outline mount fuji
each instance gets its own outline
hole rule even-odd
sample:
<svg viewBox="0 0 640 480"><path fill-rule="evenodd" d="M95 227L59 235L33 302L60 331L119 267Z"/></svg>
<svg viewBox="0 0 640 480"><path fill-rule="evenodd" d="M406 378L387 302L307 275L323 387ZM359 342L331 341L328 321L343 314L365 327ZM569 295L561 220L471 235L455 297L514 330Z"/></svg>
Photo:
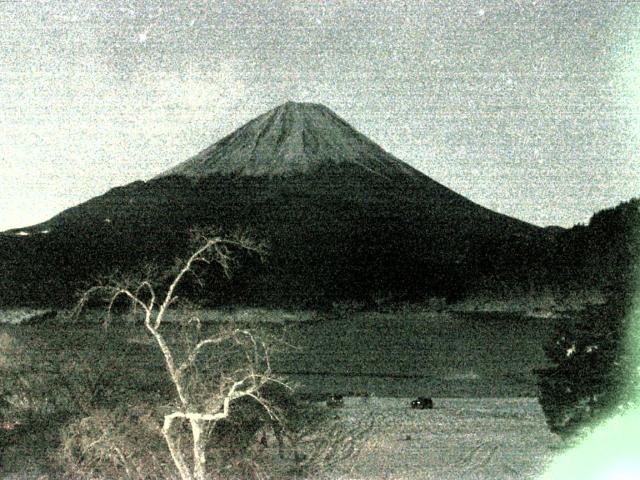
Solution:
<svg viewBox="0 0 640 480"><path fill-rule="evenodd" d="M280 304L320 304L343 300L374 301L381 298L420 299L431 296L458 297L491 282L516 281L532 269L531 262L516 255L522 251L529 260L545 250L540 241L548 235L540 228L485 208L452 191L382 149L325 106L316 104L288 102L263 114L201 152L146 182L138 181L118 188L62 212L42 224L0 233L0 266L6 273L0 281L0 303L69 303L74 290L100 273L115 269L125 270L142 263L172 264L176 255L186 254L189 229L199 226L215 226L226 232L241 226L270 245L265 264L248 260L239 266L231 282L225 283L213 278L203 295L212 303L238 302Z"/></svg>

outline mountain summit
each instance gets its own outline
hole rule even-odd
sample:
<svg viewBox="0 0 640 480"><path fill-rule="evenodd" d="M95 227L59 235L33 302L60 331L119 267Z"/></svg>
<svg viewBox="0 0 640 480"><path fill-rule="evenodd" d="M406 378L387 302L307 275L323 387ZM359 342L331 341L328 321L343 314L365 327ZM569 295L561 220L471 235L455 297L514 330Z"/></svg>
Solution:
<svg viewBox="0 0 640 480"><path fill-rule="evenodd" d="M402 174L416 176L421 174L393 156L354 129L350 125L328 108L320 104L287 102L261 115L221 140L191 158L160 175L181 175L194 178L200 178L215 174L235 174L251 176L275 176L299 173L310 173L319 167L329 164L352 164L384 177Z"/></svg>

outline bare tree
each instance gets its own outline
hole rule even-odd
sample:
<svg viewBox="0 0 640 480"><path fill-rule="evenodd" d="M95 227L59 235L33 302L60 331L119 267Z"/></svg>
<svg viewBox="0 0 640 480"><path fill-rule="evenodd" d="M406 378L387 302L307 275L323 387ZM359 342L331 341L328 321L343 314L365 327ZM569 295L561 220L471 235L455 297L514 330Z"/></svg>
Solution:
<svg viewBox="0 0 640 480"><path fill-rule="evenodd" d="M269 383L282 383L272 372L270 361L270 349L266 342L247 329L239 328L226 328L213 334L205 335L197 316L181 316L175 322L167 319L167 313L178 297L176 291L188 275L194 275L197 280L197 265L218 265L228 275L234 260L234 252L241 249L263 255L264 246L241 234L228 238L202 231L194 234L196 245L190 257L178 264L165 291L159 294L159 288L154 285L149 272L136 279L116 280L112 278L86 290L75 308L77 315L91 298L97 295L105 295L109 302L109 313L119 299L125 298L143 318L144 326L163 356L165 369L175 389L176 399L174 407L165 415L161 431L175 466L182 480L203 480L206 474L207 458L206 452L207 434L215 424L229 416L231 403L243 397L251 397L273 421L279 421L276 411L261 394L262 387ZM205 380L198 376L198 362L209 352L225 346L234 347L244 355L240 366L227 373L221 371ZM192 330L191 341L185 351L179 351L166 335L177 322ZM192 455L186 456L180 441L180 430L184 423L188 423L192 445ZM224 359L217 358L224 364Z"/></svg>

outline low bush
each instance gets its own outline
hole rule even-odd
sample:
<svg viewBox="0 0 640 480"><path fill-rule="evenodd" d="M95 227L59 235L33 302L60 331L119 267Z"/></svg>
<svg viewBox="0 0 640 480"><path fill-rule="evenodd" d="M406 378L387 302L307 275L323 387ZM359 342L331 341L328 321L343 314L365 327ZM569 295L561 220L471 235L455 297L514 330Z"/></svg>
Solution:
<svg viewBox="0 0 640 480"><path fill-rule="evenodd" d="M631 335L635 334L630 330L631 318L631 305L630 296L620 289L611 294L607 303L590 307L579 314L575 322L560 325L544 350L552 366L538 371L539 399L550 430L565 438L571 438L584 433L604 418L630 404L633 399L632 393L639 385L634 363Z"/></svg>
<svg viewBox="0 0 640 480"><path fill-rule="evenodd" d="M89 416L72 421L62 429L60 446L52 456L52 460L58 468L60 478L74 479L78 478L107 479L169 479L178 478L158 425L154 415L155 409L146 404L132 407L122 407L110 410L96 410Z"/></svg>
<svg viewBox="0 0 640 480"><path fill-rule="evenodd" d="M208 431L207 454L211 461L210 477L214 479L250 479L257 478L284 479L313 477L347 457L353 450L352 439L343 433L342 426L325 406L300 400L291 392L280 399L278 423L263 414L263 409L248 400L239 401L232 409L230 417L219 422ZM85 478L98 479L179 479L161 432L160 418L164 409L153 405L141 405L125 406L112 409L99 409L82 418L77 418L62 427L60 445L50 456L56 478L67 479ZM180 446L185 456L190 455L191 446L188 429L185 424Z"/></svg>

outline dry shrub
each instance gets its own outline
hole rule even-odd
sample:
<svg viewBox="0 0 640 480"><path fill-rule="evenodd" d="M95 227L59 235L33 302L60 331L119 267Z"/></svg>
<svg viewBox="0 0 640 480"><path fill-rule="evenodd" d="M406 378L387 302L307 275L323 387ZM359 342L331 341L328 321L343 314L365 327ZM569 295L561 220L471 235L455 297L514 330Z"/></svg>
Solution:
<svg viewBox="0 0 640 480"><path fill-rule="evenodd" d="M0 332L0 416L6 421L15 421L24 422L33 417L48 416L54 412L55 408L54 401L48 393L46 374L33 369L29 363L30 358L22 344L13 336L6 332Z"/></svg>
<svg viewBox="0 0 640 480"><path fill-rule="evenodd" d="M154 419L153 409L145 406L138 406L128 410L124 408L113 410L96 410L92 415L72 422L64 427L61 434L61 444L55 455L54 461L64 473L61 474L62 478L75 479L80 478L103 479L169 479L178 478L160 431L160 427Z"/></svg>
<svg viewBox="0 0 640 480"><path fill-rule="evenodd" d="M341 419L336 418L334 412L321 405L303 402L290 412L281 449L271 425L265 424L259 429L240 430L226 436L214 431L210 432L207 453L211 461L208 479L248 479L255 480L272 479L315 478L325 473L355 453L358 445L357 435L347 430ZM61 434L61 443L53 458L62 479L179 479L161 433L158 419L162 417L157 410L148 406L137 406L129 409L97 410L87 417L73 421L64 427ZM188 428L184 428L181 447L187 458L191 451ZM245 419L235 419L236 424L241 428Z"/></svg>
<svg viewBox="0 0 640 480"><path fill-rule="evenodd" d="M219 430L215 428L210 439L209 454L213 464L218 467L215 478L252 479L283 479L316 478L330 473L333 469L356 453L363 443L360 426L348 425L343 418L336 415L335 410L321 404L304 401L290 397L284 408L279 409L279 421L274 429L274 424L266 423L259 429L245 428L230 438L219 435ZM252 414L245 411L229 421L242 423ZM259 441L266 438L266 445ZM281 443L277 442L279 433Z"/></svg>
<svg viewBox="0 0 640 480"><path fill-rule="evenodd" d="M22 357L22 350L20 344L13 336L6 332L0 332L0 369L5 370L15 368L16 364L16 359Z"/></svg>

